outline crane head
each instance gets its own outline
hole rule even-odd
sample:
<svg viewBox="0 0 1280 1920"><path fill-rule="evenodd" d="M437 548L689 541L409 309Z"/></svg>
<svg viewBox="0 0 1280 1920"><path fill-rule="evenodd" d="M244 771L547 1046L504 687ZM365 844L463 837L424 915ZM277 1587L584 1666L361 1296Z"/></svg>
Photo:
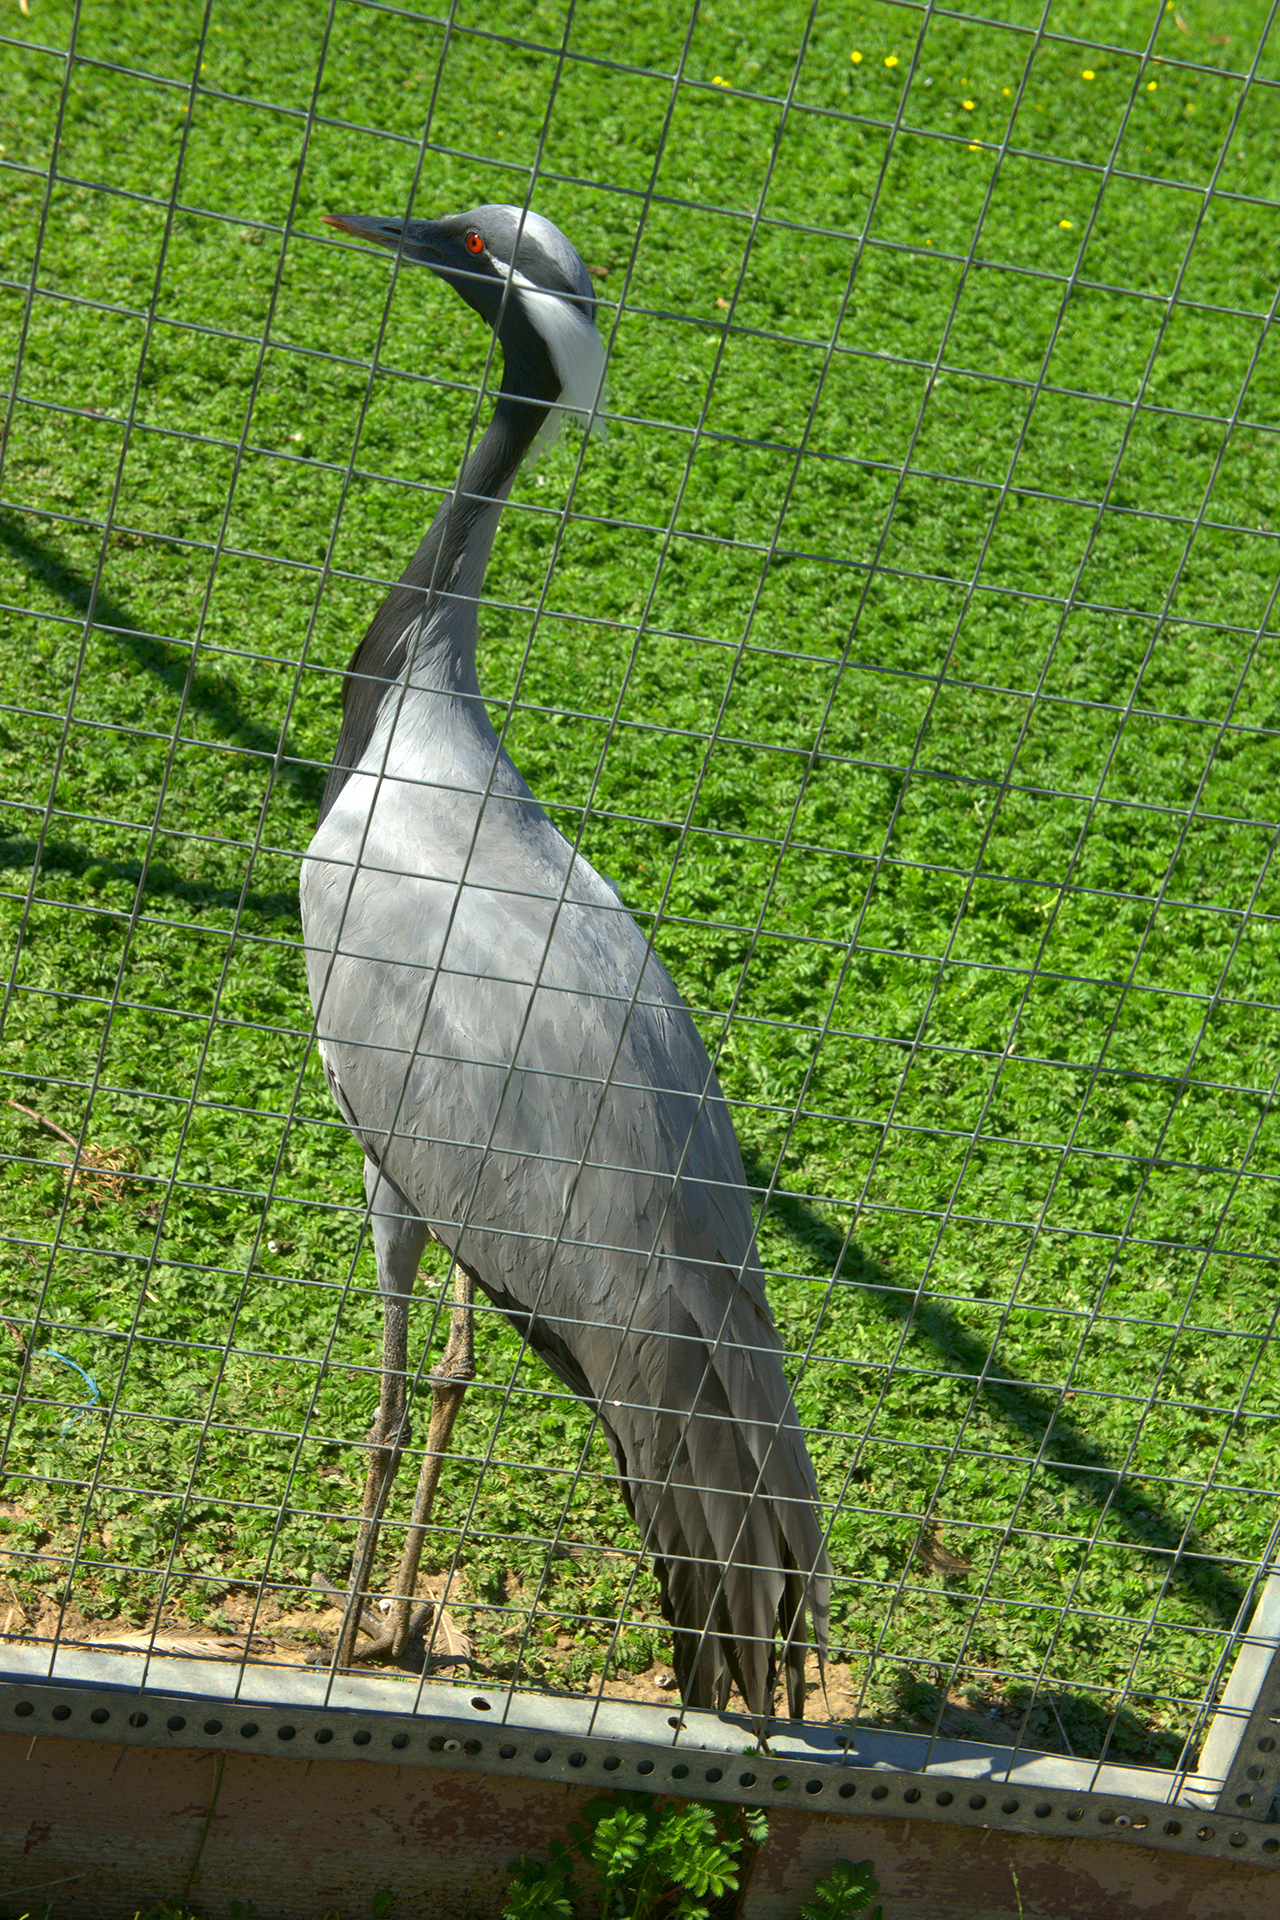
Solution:
<svg viewBox="0 0 1280 1920"><path fill-rule="evenodd" d="M404 260L424 264L445 281L495 330L508 364L502 390L550 404L550 411L530 450L534 459L556 438L566 413L576 416L583 426L602 434L604 349L595 325L596 304L588 271L578 251L553 223L532 209L506 205L487 205L435 221L325 214L326 224L396 252ZM531 328L542 352L528 339Z"/></svg>

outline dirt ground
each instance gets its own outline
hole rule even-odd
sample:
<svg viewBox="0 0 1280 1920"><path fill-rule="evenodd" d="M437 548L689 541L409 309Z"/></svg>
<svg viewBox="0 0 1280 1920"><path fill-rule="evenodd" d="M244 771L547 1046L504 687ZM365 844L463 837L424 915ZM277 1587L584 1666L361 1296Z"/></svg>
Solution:
<svg viewBox="0 0 1280 1920"><path fill-rule="evenodd" d="M287 1609L270 1596L229 1594L218 1610L223 1626L191 1623L177 1609L166 1609L160 1620L141 1623L86 1618L73 1604L62 1609L49 1596L25 1599L8 1583L0 1593L0 1642L30 1645L62 1645L123 1652L149 1651L175 1657L294 1667L315 1663L332 1644L342 1617L337 1604ZM642 1674L614 1673L601 1685L599 1673L573 1686L555 1683L555 1661L570 1654L574 1643L566 1636L556 1647L540 1649L550 1670L544 1680L524 1680L523 1690L659 1704L676 1699L671 1668L658 1663ZM807 1667L808 1718L816 1723L850 1723L859 1719L858 1678L845 1663L828 1663L824 1685L814 1658ZM441 1633L457 1651L433 1650L429 1668L434 1679L466 1679L476 1684L507 1685L515 1663L477 1657L451 1615ZM1019 1715L997 1703L977 1709L970 1699L948 1700L937 1731L950 1738L1017 1738ZM359 1669L417 1676L424 1670L424 1647L419 1640L400 1661ZM898 1730L933 1732L934 1720L897 1715L892 1723ZM863 1710L859 1721L864 1728L889 1723ZM735 1690L728 1705L731 1712L746 1711ZM430 1597L430 1582L422 1583L422 1597Z"/></svg>

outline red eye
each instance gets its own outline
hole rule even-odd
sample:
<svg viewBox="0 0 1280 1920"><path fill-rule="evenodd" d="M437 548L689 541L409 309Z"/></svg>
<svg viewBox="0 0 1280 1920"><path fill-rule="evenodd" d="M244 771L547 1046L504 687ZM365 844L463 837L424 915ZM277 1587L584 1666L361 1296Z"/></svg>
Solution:
<svg viewBox="0 0 1280 1920"><path fill-rule="evenodd" d="M469 230L465 236L465 244L468 251L474 255L478 255L484 251L484 242L479 232L475 230Z"/></svg>

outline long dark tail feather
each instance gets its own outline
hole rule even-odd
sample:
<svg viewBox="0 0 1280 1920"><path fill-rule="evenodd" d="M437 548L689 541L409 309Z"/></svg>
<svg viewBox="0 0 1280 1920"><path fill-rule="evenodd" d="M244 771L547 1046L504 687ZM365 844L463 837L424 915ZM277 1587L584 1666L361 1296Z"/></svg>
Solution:
<svg viewBox="0 0 1280 1920"><path fill-rule="evenodd" d="M672 1661L683 1704L694 1710L724 1711L734 1685L752 1716L763 1721L772 1716L779 1673L779 1641L789 1717L796 1721L804 1718L807 1656L810 1650L809 1587L789 1548L781 1541L778 1558L786 1573L774 1620L768 1623L775 1635L764 1658L748 1623L735 1624L724 1587L724 1569L687 1551L687 1540L667 1544L667 1554L655 1557L663 1616L672 1627ZM819 1668L825 1668L825 1634L814 1622Z"/></svg>
<svg viewBox="0 0 1280 1920"><path fill-rule="evenodd" d="M784 1551L783 1560L788 1570L784 1592L779 1608L779 1633L783 1643L789 1718L795 1720L803 1719L805 1706L806 1626L805 1589L790 1551ZM772 1693L777 1674L771 1667L769 1687ZM824 1665L824 1649L819 1645L818 1654L820 1665Z"/></svg>
<svg viewBox="0 0 1280 1920"><path fill-rule="evenodd" d="M771 1718L781 1668L790 1718L803 1718L806 1659L812 1642L824 1666L831 1567L826 1553L813 1468L779 1361L768 1350L763 1320L754 1330L755 1345L725 1340L715 1353L669 1293L665 1297L667 1325L657 1337L634 1331L624 1343L617 1366L602 1366L614 1390L608 1400L591 1395L586 1368L535 1322L529 1338L563 1380L596 1405L626 1501L657 1574L663 1615L673 1629L672 1663L685 1707L723 1712L733 1685L756 1720Z"/></svg>
<svg viewBox="0 0 1280 1920"><path fill-rule="evenodd" d="M673 1668L683 1704L694 1710L725 1711L733 1685L756 1717L769 1717L778 1678L776 1647L770 1656L765 1698L755 1698L723 1598L715 1604L714 1627L705 1634L678 1623L668 1589L665 1563L658 1562L662 1614L673 1627L672 1646ZM807 1617L804 1583L792 1564L777 1619L778 1638L782 1643L788 1714L793 1721L804 1719L806 1691Z"/></svg>

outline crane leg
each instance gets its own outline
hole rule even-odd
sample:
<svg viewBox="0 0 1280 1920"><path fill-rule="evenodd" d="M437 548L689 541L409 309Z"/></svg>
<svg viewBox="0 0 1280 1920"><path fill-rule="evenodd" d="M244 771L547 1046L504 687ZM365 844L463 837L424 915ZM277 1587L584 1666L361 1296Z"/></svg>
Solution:
<svg viewBox="0 0 1280 1920"><path fill-rule="evenodd" d="M454 1297L449 1336L442 1359L430 1376L433 1403L429 1434L385 1634L354 1650L353 1659L364 1661L388 1655L397 1659L434 1614L433 1601L415 1608L413 1604L425 1534L442 1475L450 1437L468 1385L475 1377L473 1323L474 1279L457 1261L453 1268Z"/></svg>
<svg viewBox="0 0 1280 1920"><path fill-rule="evenodd" d="M384 1317L380 1404L367 1440L370 1455L345 1610L335 1651L336 1665L349 1666L355 1657L357 1633L370 1630L373 1620L365 1618L365 1601L377 1548L381 1521L409 1433L407 1381L408 1306L420 1259L429 1237L428 1228L405 1195L371 1163L366 1163L365 1181Z"/></svg>

